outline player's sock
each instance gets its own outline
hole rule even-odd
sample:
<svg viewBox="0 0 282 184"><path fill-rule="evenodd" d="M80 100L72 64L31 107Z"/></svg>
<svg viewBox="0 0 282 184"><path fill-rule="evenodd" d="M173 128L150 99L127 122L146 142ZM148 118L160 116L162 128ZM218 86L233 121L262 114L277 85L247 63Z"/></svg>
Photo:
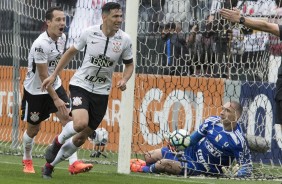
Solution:
<svg viewBox="0 0 282 184"><path fill-rule="evenodd" d="M74 152L68 159L69 159L69 165L72 165L74 162L78 160L77 153L78 152Z"/></svg>
<svg viewBox="0 0 282 184"><path fill-rule="evenodd" d="M151 166L153 164L151 163L147 163L146 161L146 166Z"/></svg>
<svg viewBox="0 0 282 184"><path fill-rule="evenodd" d="M151 164L151 165L148 166L148 165L142 167L142 172L147 173L154 173L156 169L155 168L155 164Z"/></svg>
<svg viewBox="0 0 282 184"><path fill-rule="evenodd" d="M150 167L148 166L143 166L142 168L142 172L146 173L150 173Z"/></svg>
<svg viewBox="0 0 282 184"><path fill-rule="evenodd" d="M23 135L23 149L24 151L23 156L23 160L32 160L32 154L33 142L33 138L31 138L27 135L26 130Z"/></svg>
<svg viewBox="0 0 282 184"><path fill-rule="evenodd" d="M150 167L150 171L151 173L155 173L156 171L155 163L154 165L153 163Z"/></svg>
<svg viewBox="0 0 282 184"><path fill-rule="evenodd" d="M66 141L68 139L77 133L74 129L73 125L73 121L68 122L63 128L62 131L58 136L58 141L60 144L64 144Z"/></svg>
<svg viewBox="0 0 282 184"><path fill-rule="evenodd" d="M51 164L53 166L54 166L62 161L67 159L68 158L74 153L77 151L79 147L76 147L73 143L72 138L70 139L68 139L63 145L57 155L55 159Z"/></svg>

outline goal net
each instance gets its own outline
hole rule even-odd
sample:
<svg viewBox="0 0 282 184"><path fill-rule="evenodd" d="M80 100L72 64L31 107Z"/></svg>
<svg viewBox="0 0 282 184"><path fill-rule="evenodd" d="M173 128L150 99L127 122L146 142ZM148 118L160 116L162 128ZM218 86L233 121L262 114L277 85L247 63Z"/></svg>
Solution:
<svg viewBox="0 0 282 184"><path fill-rule="evenodd" d="M275 114L281 112L276 112L274 100L278 67L281 60L281 49L279 39L275 36L223 20L217 11L221 8L238 7L243 15L278 23L280 1L264 0L253 1L191 0L139 0L138 19L134 98L134 105L133 114L132 135L131 150L132 158L138 158L143 159L143 154L151 150L167 146L166 136L177 129L186 129L190 133L197 129L204 119L212 115L219 115L223 104L232 100L240 101L244 110L240 122L245 133L250 136L259 136L264 139L251 138L253 146L264 141L268 143L268 148L263 150L251 150L254 171L253 178L270 179L281 178L282 130L280 126L275 124ZM90 25L101 24L101 6L110 0L74 0L70 1L56 0L1 0L0 5L0 60L0 153L7 154L22 155L22 136L26 128L26 122L20 120L21 99L23 90L22 86L26 71L28 53L32 43L40 33L45 30L44 17L46 10L52 5L61 5L66 12L67 22L66 32L68 39L66 46L67 48L77 40L82 30ZM110 95L107 112L100 126L95 140L89 139L79 151L79 158L91 162L116 166L118 160L119 140L121 117L127 114L121 114L121 92L114 86L122 76L123 65L120 61L113 77L113 88ZM33 152L35 156L43 157L46 147L61 130L61 126L56 116L52 116L42 123L40 131L36 138ZM75 70L80 66L84 52L80 52L61 75L64 87L68 92L68 83ZM126 0L117 0L122 6L125 13L126 6ZM99 144L103 138L107 140L105 147ZM124 15L125 19L130 19L130 15ZM127 25L123 24L122 29Z"/></svg>

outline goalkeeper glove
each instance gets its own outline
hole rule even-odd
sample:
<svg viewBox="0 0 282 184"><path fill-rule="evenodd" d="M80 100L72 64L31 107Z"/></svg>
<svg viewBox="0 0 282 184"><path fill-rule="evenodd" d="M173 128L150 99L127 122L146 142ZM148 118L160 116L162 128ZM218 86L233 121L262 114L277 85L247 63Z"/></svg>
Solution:
<svg viewBox="0 0 282 184"><path fill-rule="evenodd" d="M250 166L240 166L239 164L235 163L228 167L223 166L222 169L223 174L228 177L230 178L233 177L246 177L251 175L252 167Z"/></svg>

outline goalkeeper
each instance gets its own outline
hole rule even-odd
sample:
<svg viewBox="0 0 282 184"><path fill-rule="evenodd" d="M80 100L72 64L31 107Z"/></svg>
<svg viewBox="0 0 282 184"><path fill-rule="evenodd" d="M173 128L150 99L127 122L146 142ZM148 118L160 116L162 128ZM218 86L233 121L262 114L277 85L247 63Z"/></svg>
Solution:
<svg viewBox="0 0 282 184"><path fill-rule="evenodd" d="M243 177L250 176L252 172L252 164L250 152L240 126L237 122L242 113L242 107L237 101L232 101L224 104L220 116L212 116L206 119L203 124L201 124L197 131L193 132L190 137L190 143L182 155L175 151L177 148L172 145L151 151L145 154L146 165L142 165L138 170L135 164L131 164L131 170L134 171L149 173L149 172L158 173L162 172L166 173L179 175L184 173L184 164L187 163L187 175L198 175L202 174L209 175L226 175L229 177ZM232 165L232 162L236 159L237 163Z"/></svg>

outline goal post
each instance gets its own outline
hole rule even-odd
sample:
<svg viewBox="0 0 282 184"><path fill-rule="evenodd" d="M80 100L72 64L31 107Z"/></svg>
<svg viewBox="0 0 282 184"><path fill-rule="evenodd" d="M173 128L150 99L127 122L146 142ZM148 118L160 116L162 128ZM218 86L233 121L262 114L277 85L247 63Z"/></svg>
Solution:
<svg viewBox="0 0 282 184"><path fill-rule="evenodd" d="M129 80L127 84L127 89L122 92L121 105L121 116L119 124L120 133L119 140L118 163L118 173L130 174L130 167L129 167L131 155L132 133L132 129L134 106L134 100L135 78L135 66L132 76ZM126 2L126 6L131 8L126 8L125 27L125 32L129 34L132 40L133 62L136 63L137 41L137 36L138 14L138 10L139 4L139 0L131 0Z"/></svg>
<svg viewBox="0 0 282 184"><path fill-rule="evenodd" d="M18 147L19 131L19 104L18 106L19 98L20 94L18 89L20 88L20 77L19 73L20 65L20 50L18 46L20 43L20 26L19 21L20 23L20 17L18 9L20 5L16 0L13 4L13 9L15 10L13 13L14 18L13 25L13 47L12 51L14 56L13 59L13 97L14 101L13 105L13 109L12 138L12 142L11 147L15 149L16 148Z"/></svg>

